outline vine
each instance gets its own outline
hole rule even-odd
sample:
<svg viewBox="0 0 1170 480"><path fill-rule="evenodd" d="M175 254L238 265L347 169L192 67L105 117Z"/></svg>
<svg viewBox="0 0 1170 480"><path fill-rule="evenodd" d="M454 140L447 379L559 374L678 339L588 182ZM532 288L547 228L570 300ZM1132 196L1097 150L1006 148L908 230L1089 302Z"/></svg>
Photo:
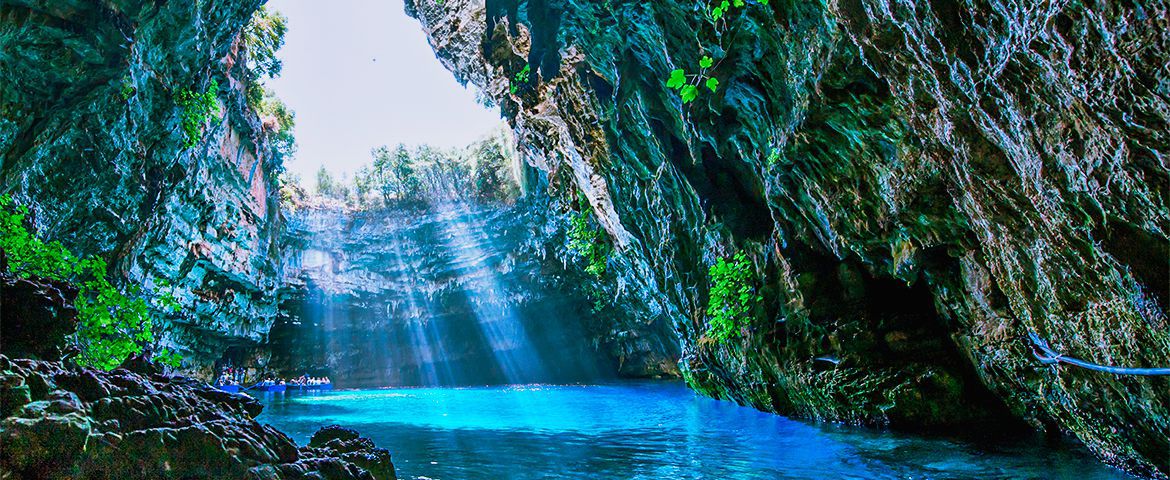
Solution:
<svg viewBox="0 0 1170 480"><path fill-rule="evenodd" d="M687 104L697 99L704 87L712 93L717 92L721 82L711 74L717 67L715 59L708 55L703 55L698 62L699 70L695 73L690 73L684 68L673 69L666 81L666 86L671 89L677 90L683 103ZM734 8L742 8L746 6L749 0L720 0L711 7L708 12L710 22L716 30L716 37L721 38L723 33L729 28L727 14ZM769 0L754 0L754 2L765 6L769 5Z"/></svg>
<svg viewBox="0 0 1170 480"><path fill-rule="evenodd" d="M715 265L710 268L711 286L709 297L707 314L711 317L706 335L718 341L725 341L739 336L750 323L753 309L764 299L759 293L757 282L752 273L752 265L744 252L739 252L729 261L721 257Z"/></svg>
<svg viewBox="0 0 1170 480"><path fill-rule="evenodd" d="M605 231L599 227L592 226L587 201L582 197L578 202L578 211L571 214L567 248L586 261L585 271L597 280L602 280L606 273L611 248L607 241L607 237ZM592 303L592 313L600 313L606 305L607 297L604 291L596 286L592 286L587 289L586 293Z"/></svg>

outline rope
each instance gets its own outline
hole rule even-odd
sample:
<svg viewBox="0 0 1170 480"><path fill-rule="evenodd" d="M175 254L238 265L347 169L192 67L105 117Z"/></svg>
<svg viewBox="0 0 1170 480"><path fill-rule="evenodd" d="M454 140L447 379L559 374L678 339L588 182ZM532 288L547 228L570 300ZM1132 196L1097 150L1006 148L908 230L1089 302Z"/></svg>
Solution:
<svg viewBox="0 0 1170 480"><path fill-rule="evenodd" d="M1033 345L1032 355L1044 365L1054 365L1062 363L1073 365L1090 370L1121 375L1160 376L1170 376L1170 368L1138 368L1120 367L1100 365L1075 358L1065 356L1052 349L1046 341L1041 338L1034 332L1029 332L1029 336Z"/></svg>

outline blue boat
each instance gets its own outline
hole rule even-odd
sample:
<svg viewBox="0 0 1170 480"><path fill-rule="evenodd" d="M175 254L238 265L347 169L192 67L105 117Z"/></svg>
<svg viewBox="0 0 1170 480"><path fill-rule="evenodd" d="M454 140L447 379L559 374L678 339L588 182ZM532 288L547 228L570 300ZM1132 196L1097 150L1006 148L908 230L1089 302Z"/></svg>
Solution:
<svg viewBox="0 0 1170 480"><path fill-rule="evenodd" d="M259 391L264 392L282 392L286 391L287 385L273 384L275 385L258 385L251 387L251 390Z"/></svg>
<svg viewBox="0 0 1170 480"><path fill-rule="evenodd" d="M329 384L305 385L292 384L288 384L287 387L292 390L301 391L316 391L331 390L334 388L330 382Z"/></svg>
<svg viewBox="0 0 1170 480"><path fill-rule="evenodd" d="M233 393L240 393L240 385L216 385L216 388L226 392Z"/></svg>

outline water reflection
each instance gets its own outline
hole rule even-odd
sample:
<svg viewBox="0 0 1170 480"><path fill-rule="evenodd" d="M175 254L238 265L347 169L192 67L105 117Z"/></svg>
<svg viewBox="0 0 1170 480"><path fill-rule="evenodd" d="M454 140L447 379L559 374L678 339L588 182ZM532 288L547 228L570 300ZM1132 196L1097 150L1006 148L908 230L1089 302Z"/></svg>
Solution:
<svg viewBox="0 0 1170 480"><path fill-rule="evenodd" d="M1043 445L1038 439L990 447L959 441L924 438L831 426L815 426L696 396L678 383L649 382L595 386L545 386L345 391L317 395L269 397L261 421L273 424L303 443L320 425L336 423L358 429L392 452L401 478L472 479L616 478L621 479L807 479L811 478L902 479L1074 478L1081 480L1130 478L1097 462L1081 449L1065 445Z"/></svg>

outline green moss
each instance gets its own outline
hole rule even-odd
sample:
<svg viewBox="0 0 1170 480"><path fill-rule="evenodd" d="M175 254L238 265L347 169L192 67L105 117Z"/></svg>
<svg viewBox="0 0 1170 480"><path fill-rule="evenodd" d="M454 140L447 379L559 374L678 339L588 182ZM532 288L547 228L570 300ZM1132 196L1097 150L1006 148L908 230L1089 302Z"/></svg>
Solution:
<svg viewBox="0 0 1170 480"><path fill-rule="evenodd" d="M27 207L15 204L9 195L0 196L0 248L6 256L12 273L20 277L37 277L76 284L80 290L74 304L78 314L78 329L72 340L81 350L79 365L108 370L117 367L130 354L139 353L154 340L150 307L144 298L138 297L136 289L128 295L114 287L107 276L108 266L102 258L76 256L58 242L45 242L38 238L25 227L25 220L29 213ZM160 302L163 307L173 310L179 306L172 296L164 296ZM167 364L177 366L180 358L172 352L161 352Z"/></svg>

